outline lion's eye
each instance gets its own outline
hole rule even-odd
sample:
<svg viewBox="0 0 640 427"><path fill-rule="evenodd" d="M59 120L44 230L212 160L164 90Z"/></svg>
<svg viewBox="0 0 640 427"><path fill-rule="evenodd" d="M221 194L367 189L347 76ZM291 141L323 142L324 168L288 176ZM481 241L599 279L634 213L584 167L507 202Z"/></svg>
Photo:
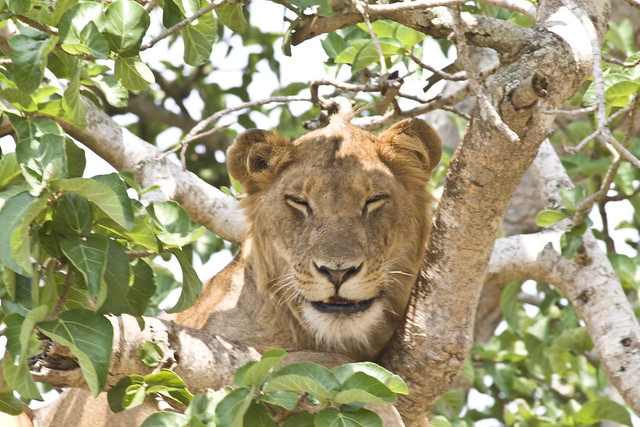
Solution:
<svg viewBox="0 0 640 427"><path fill-rule="evenodd" d="M312 209L307 201L297 196L289 195L285 195L285 200L287 204L306 215L310 215L312 213Z"/></svg>
<svg viewBox="0 0 640 427"><path fill-rule="evenodd" d="M373 196L366 200L365 205L363 209L363 215L371 212L378 208L384 204L386 200L391 197L387 194L379 194Z"/></svg>

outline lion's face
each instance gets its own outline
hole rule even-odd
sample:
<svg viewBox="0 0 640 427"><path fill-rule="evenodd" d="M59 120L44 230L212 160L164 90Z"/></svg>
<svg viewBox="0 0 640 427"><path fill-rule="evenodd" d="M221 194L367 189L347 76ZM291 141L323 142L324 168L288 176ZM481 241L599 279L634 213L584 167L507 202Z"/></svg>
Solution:
<svg viewBox="0 0 640 427"><path fill-rule="evenodd" d="M440 141L436 134L421 120L404 121L378 137L342 122L333 122L328 128L310 133L291 143L273 133L261 131L250 131L242 135L229 151L228 163L232 175L242 182L247 194L243 204L252 223L252 250L248 258L254 269L257 288L272 297L285 311L287 307L322 349L369 354L378 351L387 341L405 310L424 250L425 241L430 229L429 197L424 188L430 171L440 158Z"/></svg>

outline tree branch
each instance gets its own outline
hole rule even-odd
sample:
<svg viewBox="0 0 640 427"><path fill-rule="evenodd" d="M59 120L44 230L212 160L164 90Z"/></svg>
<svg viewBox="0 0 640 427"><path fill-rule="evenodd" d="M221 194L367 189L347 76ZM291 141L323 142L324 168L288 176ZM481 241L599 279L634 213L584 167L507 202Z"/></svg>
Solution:
<svg viewBox="0 0 640 427"><path fill-rule="evenodd" d="M535 158L539 146L546 136L553 119L543 111L559 108L580 86L590 73L592 54L588 39L575 37L572 31L583 29L580 22L568 11L556 2L540 3L539 13L543 20L538 27L531 29L536 35L518 58L494 74L485 92L494 108L501 113L503 121L519 136L520 142L515 145L494 129L495 124L482 120L476 107L464 139L452 159L443 194L435 218L429 246L407 316L405 326L383 351L380 362L407 380L411 394L398 402L398 407L408 423L416 424L433 406L441 394L448 389L461 369L473 342L473 321L491 250L510 199L521 177ZM510 102L515 81L523 83L536 72L548 85L546 92L530 108L518 109ZM597 2L591 12L595 19L604 21L606 5ZM562 25L567 34L558 34L557 14L563 14Z"/></svg>
<svg viewBox="0 0 640 427"><path fill-rule="evenodd" d="M507 281L532 279L539 282L553 284L567 296L588 330L607 376L624 399L636 413L640 413L640 326L605 253L600 249L590 230L584 236L586 256L591 262L587 265L581 265L566 259L561 255L560 239L564 231L561 227L527 235L521 235L498 239L495 244L487 272L485 284L489 286ZM546 141L542 146L533 167L545 190L546 206L555 206L559 199L558 190L572 185L551 145Z"/></svg>
<svg viewBox="0 0 640 427"><path fill-rule="evenodd" d="M192 173L184 170L178 165L169 160L155 161L162 153L159 149L139 138L118 124L88 100L84 100L88 124L84 130L59 120L64 130L76 139L84 144L119 171L128 171L133 173L140 184L144 187L159 185L161 189L156 191L154 197L161 200L171 199L181 204L194 220L225 239L234 242L242 241L247 226L244 216L239 209L236 200L206 183Z"/></svg>

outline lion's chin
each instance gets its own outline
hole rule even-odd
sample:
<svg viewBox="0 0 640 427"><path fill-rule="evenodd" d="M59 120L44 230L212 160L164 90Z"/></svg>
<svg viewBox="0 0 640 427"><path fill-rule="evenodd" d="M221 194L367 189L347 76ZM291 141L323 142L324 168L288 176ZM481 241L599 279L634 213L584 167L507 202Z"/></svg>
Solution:
<svg viewBox="0 0 640 427"><path fill-rule="evenodd" d="M359 301L355 301L343 298L338 296L334 296L326 300L320 301L314 301L310 302L312 307L322 313L341 314L354 314L363 312L369 309L374 302L375 298Z"/></svg>

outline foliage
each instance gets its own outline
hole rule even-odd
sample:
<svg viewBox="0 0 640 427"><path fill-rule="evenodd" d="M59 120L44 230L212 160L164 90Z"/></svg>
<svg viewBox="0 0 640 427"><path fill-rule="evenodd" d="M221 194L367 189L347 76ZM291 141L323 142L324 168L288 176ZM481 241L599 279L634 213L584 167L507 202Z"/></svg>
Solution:
<svg viewBox="0 0 640 427"><path fill-rule="evenodd" d="M64 132L60 122L86 127L86 103L91 101L113 116L126 113L135 117L126 127L149 142L165 148L180 144L168 128L186 134L199 120L239 103L252 101L258 75L270 69L276 81L271 96L304 95L310 83L304 74L295 82L282 82L277 47L291 55L291 33L308 13L329 17L336 4L325 0L294 0L284 35L267 32L252 23L249 8L232 1L208 11L157 43L153 38L211 4L205 0L166 0L149 12L147 3L127 0L108 2L78 1L7 0L0 2L0 26L17 31L3 48L0 60L0 109L6 132L15 135L15 152L4 152L0 158L0 206L1 318L6 341L0 411L20 413L22 402L41 399L46 387L35 383L29 373L29 356L38 352L38 333L68 346L76 358L94 395L105 387L113 331L106 314L157 315L170 291L181 288L179 298L171 310L179 311L192 304L201 286L192 264L195 254L204 261L225 246L220 239L191 222L186 212L175 202L145 203L141 198L154 188L140 188L130 173L93 174L86 170L85 152ZM628 409L608 399L608 384L587 333L565 298L550 285L509 283L500 304L505 322L488 342L476 344L464 374L468 387L452 390L441 398L433 425L469 425L490 418L507 425L589 425L606 419L630 426ZM236 373L236 387L194 396L174 373L160 369L148 376L130 375L109 393L114 411L138 405L154 392L187 408L184 414L161 412L148 421L176 425L274 418L283 425L329 425L339 418L344 425L374 425L378 420L361 405L368 402L393 403L396 393L404 393L400 379L369 364L358 364L329 370L310 364L280 367L281 352L273 350ZM583 235L590 227L606 246L609 257L627 293L636 302L639 287L637 237L631 238L624 252L615 246L607 224L605 204L623 199L631 218L617 221L617 228L640 228L640 171L628 163L620 163L608 191L612 194L596 203L604 226L593 225L586 202L598 192L615 160L607 148L588 140L583 151L566 152L561 160L578 186L562 193L563 206L538 214L538 226L566 225L561 252L569 259L579 256ZM371 24L385 67L367 26L360 24L327 34L322 40L328 75L353 74L353 81L375 84L383 67L421 86L427 73L410 56L421 57L429 37L392 21L380 20ZM229 180L221 153L237 131L269 121L286 137L299 135L302 123L316 117L320 108L309 105L299 112L285 103L236 114L238 125L188 145L185 157L187 168L218 187L240 188ZM606 106L615 138L640 158L640 138L627 132L625 119L614 114L631 106L640 89L640 67L603 62ZM635 22L612 22L602 52L632 64L640 58L633 34ZM551 139L558 147L578 143L594 133L598 124L593 110L578 118L560 118ZM464 10L530 26L528 18L496 7L468 3ZM596 104L595 82L589 80L570 102L573 106L590 107ZM215 73L235 54L243 55L242 65L224 75ZM143 350L143 360L152 367L163 356L150 344ZM379 105L385 94L358 92L355 100ZM184 276L180 284L161 261L176 260ZM540 300L535 304L519 302L518 295L525 289ZM421 102L419 96L396 98L404 109ZM297 413L301 404L316 406L318 414ZM446 173L446 163L435 172L434 189ZM181 54L178 60L165 56L167 49ZM446 55L450 40L437 40ZM463 114L451 120L458 124L467 125Z"/></svg>
<svg viewBox="0 0 640 427"><path fill-rule="evenodd" d="M160 424L168 426L233 425L258 426L344 425L349 426L382 426L382 419L375 413L363 407L368 403L391 404L395 402L398 394L407 394L407 387L402 379L374 363L366 362L342 365L331 370L312 362L300 362L284 366L280 364L287 352L280 349L272 349L265 352L259 361L249 362L237 370L234 380L236 388L226 387L217 391L212 390L193 396L187 391L186 384L172 372L164 369L146 376L132 375L123 378L108 394L111 408L115 412L140 405L149 394L158 393L187 407L183 414L168 412L159 412L149 416L142 426L152 426ZM156 344L148 342L140 356L150 366L157 366L163 354Z"/></svg>

